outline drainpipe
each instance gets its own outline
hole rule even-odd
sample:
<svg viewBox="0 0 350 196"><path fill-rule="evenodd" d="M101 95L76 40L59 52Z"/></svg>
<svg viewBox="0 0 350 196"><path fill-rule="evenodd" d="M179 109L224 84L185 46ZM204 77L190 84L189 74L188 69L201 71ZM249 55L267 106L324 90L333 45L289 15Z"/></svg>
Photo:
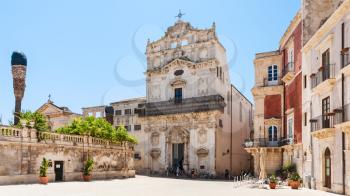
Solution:
<svg viewBox="0 0 350 196"><path fill-rule="evenodd" d="M346 176L345 171L346 173L345 165L346 167L345 152L345 134L346 133L342 132L342 163L343 179L343 194L345 194L345 188ZM342 122L345 122L345 117L344 96L345 78L343 73L342 75L342 107Z"/></svg>
<svg viewBox="0 0 350 196"><path fill-rule="evenodd" d="M233 144L232 138L233 134L232 129L232 100L233 98L232 93L233 93L232 89L232 85L230 85L230 172L229 179L230 179L231 174L232 176L232 142Z"/></svg>

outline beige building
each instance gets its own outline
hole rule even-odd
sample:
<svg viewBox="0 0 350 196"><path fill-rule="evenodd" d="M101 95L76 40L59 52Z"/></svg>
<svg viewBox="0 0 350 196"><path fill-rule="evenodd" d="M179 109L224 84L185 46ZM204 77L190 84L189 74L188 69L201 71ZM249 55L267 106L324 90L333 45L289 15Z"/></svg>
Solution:
<svg viewBox="0 0 350 196"><path fill-rule="evenodd" d="M327 9L327 13L318 13L328 15L328 19L322 23L319 29L308 39L303 48L303 100L303 112L304 116L303 123L304 172L304 178L306 182L311 182L311 187L332 192L350 195L350 106L350 60L349 56L350 38L350 0L346 0L341 4L337 1L328 1L332 3L320 5L323 9ZM331 6L337 3L337 6Z"/></svg>
<svg viewBox="0 0 350 196"><path fill-rule="evenodd" d="M50 100L48 100L48 102L42 105L37 111L37 112L42 113L45 117L46 115L51 131L55 131L56 129L64 126L69 124L71 122L76 118L82 116L79 114L74 113L67 107L60 107L54 104L54 102Z"/></svg>
<svg viewBox="0 0 350 196"><path fill-rule="evenodd" d="M147 58L146 83L146 98L131 99L112 103L114 118L113 123L116 127L121 124L126 125L129 131L138 138L139 143L135 148L135 167L139 173L147 173L164 174L168 171L177 167L183 168L188 174L193 168L198 174L215 175L223 175L226 171L231 171L232 175L237 175L242 171L250 170L251 156L243 149L242 144L251 133L252 125L253 106L230 82L229 70L226 59L226 52L216 36L215 23L211 28L202 30L194 28L187 22L179 20L170 27L162 38L153 42L148 42L146 52ZM84 108L84 113L94 115L93 108ZM104 111L101 107L98 111Z"/></svg>

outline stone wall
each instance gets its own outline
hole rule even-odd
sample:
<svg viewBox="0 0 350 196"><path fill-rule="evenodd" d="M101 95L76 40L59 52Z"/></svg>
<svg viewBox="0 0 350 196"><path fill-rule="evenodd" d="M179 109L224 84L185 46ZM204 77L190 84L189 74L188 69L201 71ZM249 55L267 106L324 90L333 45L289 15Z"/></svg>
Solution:
<svg viewBox="0 0 350 196"><path fill-rule="evenodd" d="M56 161L63 161L63 181L81 180L83 164L90 156L94 161L93 179L100 179L124 177L133 177L135 173L133 169L133 147L128 145L114 144L98 138L64 135L51 133L38 133L34 130L26 129L17 129L9 127L0 126L0 184L30 183L34 183L38 181L39 168L43 158L47 159L52 163L48 170L48 174L50 181L55 181L55 176L54 165ZM39 141L37 135L41 138Z"/></svg>

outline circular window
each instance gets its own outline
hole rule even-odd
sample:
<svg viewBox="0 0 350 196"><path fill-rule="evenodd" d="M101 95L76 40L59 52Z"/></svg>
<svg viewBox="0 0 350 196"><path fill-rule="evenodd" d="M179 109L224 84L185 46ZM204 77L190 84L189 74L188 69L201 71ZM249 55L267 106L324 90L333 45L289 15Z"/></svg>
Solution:
<svg viewBox="0 0 350 196"><path fill-rule="evenodd" d="M175 76L179 76L183 74L185 72L182 70L176 70L174 73Z"/></svg>

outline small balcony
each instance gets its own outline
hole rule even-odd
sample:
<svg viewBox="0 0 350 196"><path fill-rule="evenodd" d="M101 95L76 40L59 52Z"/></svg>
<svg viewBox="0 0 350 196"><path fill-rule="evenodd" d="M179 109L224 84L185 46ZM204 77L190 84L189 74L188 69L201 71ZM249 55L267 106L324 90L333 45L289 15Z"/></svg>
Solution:
<svg viewBox="0 0 350 196"><path fill-rule="evenodd" d="M288 142L290 142L290 140L286 140L285 138L279 138L275 140L272 141L268 138L258 138L254 139L246 139L243 145L244 148L251 148L268 147L280 147L286 145L287 145Z"/></svg>
<svg viewBox="0 0 350 196"><path fill-rule="evenodd" d="M350 104L346 104L348 105L344 105L344 107L341 107L334 110L335 116L334 123L336 127L349 127L350 129Z"/></svg>
<svg viewBox="0 0 350 196"><path fill-rule="evenodd" d="M350 73L350 53L349 48L346 48L342 50L341 53L341 68L343 73Z"/></svg>
<svg viewBox="0 0 350 196"><path fill-rule="evenodd" d="M276 86L281 85L282 85L282 82L281 77L273 78L267 78L267 77L263 79L263 82L262 87Z"/></svg>
<svg viewBox="0 0 350 196"><path fill-rule="evenodd" d="M321 139L327 138L333 136L335 131L334 122L336 113L332 112L331 112L324 115L323 115L310 119L311 127L311 134L315 137Z"/></svg>
<svg viewBox="0 0 350 196"><path fill-rule="evenodd" d="M318 72L311 75L311 87L314 93L320 94L323 92L329 92L333 87L336 81L335 76L335 64L331 64L327 65L324 65L319 68Z"/></svg>
<svg viewBox="0 0 350 196"><path fill-rule="evenodd" d="M290 62L286 64L283 70L283 74L282 74L283 76L282 81L286 83L287 83L293 79L295 75L295 69L294 62Z"/></svg>

